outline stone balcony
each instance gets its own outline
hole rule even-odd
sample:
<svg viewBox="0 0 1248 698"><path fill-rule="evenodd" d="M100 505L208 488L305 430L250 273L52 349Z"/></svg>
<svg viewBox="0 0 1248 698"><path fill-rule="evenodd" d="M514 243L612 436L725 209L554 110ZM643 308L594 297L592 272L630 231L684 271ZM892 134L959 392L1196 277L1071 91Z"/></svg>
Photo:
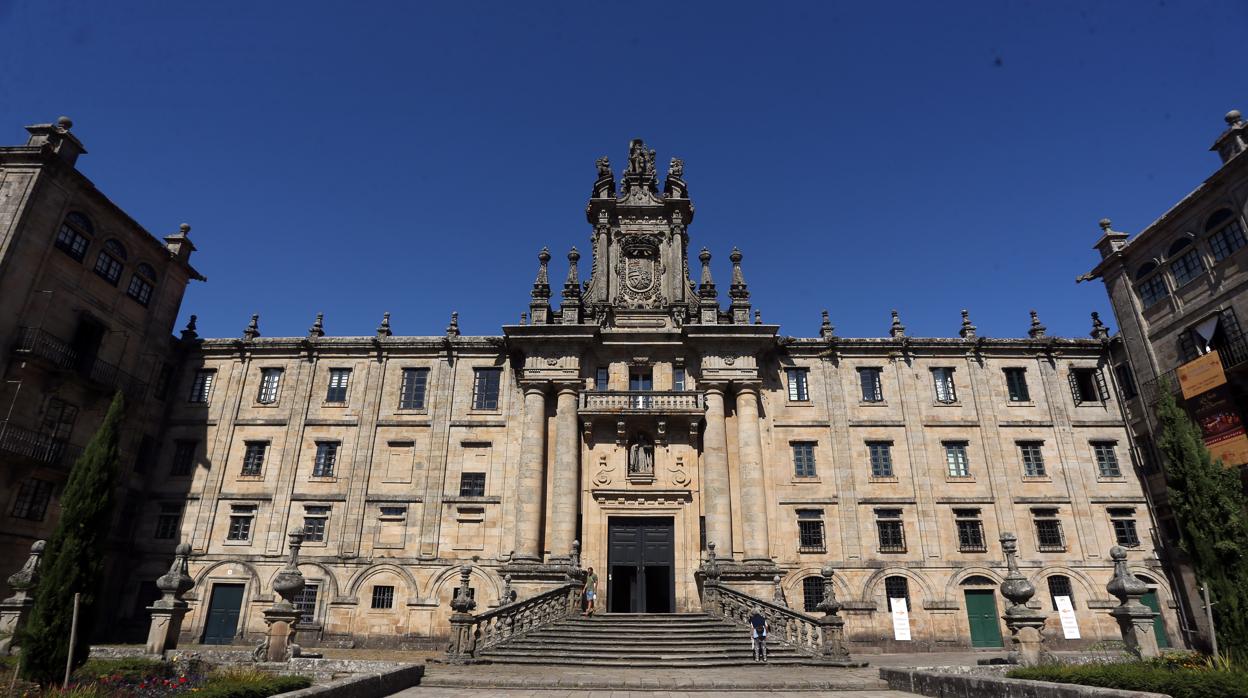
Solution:
<svg viewBox="0 0 1248 698"><path fill-rule="evenodd" d="M142 400L147 391L147 383L121 370L118 366L95 357L80 357L70 343L44 330L38 328L20 327L11 349L15 355L40 359L60 370L79 375L91 384L108 392L122 390L130 401Z"/></svg>
<svg viewBox="0 0 1248 698"><path fill-rule="evenodd" d="M579 415L586 415L683 415L696 416L705 412L705 394L700 391L582 391L579 396Z"/></svg>

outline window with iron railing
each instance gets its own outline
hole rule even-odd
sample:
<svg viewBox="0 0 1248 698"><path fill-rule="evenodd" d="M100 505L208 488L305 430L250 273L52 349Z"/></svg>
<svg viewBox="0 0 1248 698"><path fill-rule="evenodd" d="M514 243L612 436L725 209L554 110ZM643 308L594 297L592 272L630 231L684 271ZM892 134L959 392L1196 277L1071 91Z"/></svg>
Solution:
<svg viewBox="0 0 1248 698"><path fill-rule="evenodd" d="M1037 549L1041 552L1064 552L1066 548L1062 527L1056 509L1034 509L1033 513L1037 542Z"/></svg>
<svg viewBox="0 0 1248 698"><path fill-rule="evenodd" d="M979 509L955 509L954 512L960 552L986 552L987 548Z"/></svg>
<svg viewBox="0 0 1248 698"><path fill-rule="evenodd" d="M825 552L825 545L823 511L818 509L799 509L796 511L799 536L799 552L806 553L818 553Z"/></svg>

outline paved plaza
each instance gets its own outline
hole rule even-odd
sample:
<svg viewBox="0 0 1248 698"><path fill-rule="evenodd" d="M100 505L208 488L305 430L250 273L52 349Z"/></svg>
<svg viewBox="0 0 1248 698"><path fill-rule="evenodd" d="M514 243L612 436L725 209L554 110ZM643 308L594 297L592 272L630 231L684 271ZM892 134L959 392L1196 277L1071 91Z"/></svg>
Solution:
<svg viewBox="0 0 1248 698"><path fill-rule="evenodd" d="M594 691L535 689L516 689L512 690L489 690L488 695L510 698L633 698L652 697L675 698L702 698L706 692L626 690L598 690ZM481 696L486 692L481 689L457 688L427 688L415 687L393 695L408 698L457 698L463 696ZM913 698L913 694L889 690L867 690L863 691L800 691L801 697L856 698ZM772 694L785 692L773 691L745 690L741 691L716 689L716 695L751 696L763 693Z"/></svg>

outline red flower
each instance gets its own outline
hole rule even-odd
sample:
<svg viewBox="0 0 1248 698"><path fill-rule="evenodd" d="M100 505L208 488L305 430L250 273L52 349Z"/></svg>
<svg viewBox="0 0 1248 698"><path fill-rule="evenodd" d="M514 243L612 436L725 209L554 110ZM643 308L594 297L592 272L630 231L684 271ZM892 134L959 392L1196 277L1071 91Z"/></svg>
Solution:
<svg viewBox="0 0 1248 698"><path fill-rule="evenodd" d="M183 684L187 682L187 678L185 676L181 676L183 677L180 677L178 682L179 684Z"/></svg>

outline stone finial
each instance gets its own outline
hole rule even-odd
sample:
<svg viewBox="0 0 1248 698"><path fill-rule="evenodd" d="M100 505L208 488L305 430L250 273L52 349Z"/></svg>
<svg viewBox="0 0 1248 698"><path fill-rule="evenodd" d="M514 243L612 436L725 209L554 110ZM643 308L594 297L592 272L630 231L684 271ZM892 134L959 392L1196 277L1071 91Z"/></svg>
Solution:
<svg viewBox="0 0 1248 698"><path fill-rule="evenodd" d="M1011 532L1003 532L999 539L1006 558L1008 572L1000 587L1001 593L1010 603L1002 617L1010 633L1013 659L1021 665L1031 666L1041 662L1044 652L1044 639L1042 631L1046 621L1046 615L1043 611L1033 610L1026 605L1036 593L1035 587L1019 570L1016 558L1018 549L1016 536Z"/></svg>
<svg viewBox="0 0 1248 698"><path fill-rule="evenodd" d="M197 315L191 314L185 327L181 333L181 339L184 341L192 341L198 339L197 328Z"/></svg>
<svg viewBox="0 0 1248 698"><path fill-rule="evenodd" d="M571 545L570 558L571 566L574 568L580 568L580 551L581 545L579 540L573 540Z"/></svg>
<svg viewBox="0 0 1248 698"><path fill-rule="evenodd" d="M1028 336L1033 339L1045 337L1047 328L1042 324L1040 322L1037 311L1033 310L1030 311L1031 323L1028 332Z"/></svg>
<svg viewBox="0 0 1248 698"><path fill-rule="evenodd" d="M830 320L829 311L825 309L821 311L820 337L827 339L835 336L835 329Z"/></svg>
<svg viewBox="0 0 1248 698"><path fill-rule="evenodd" d="M732 282L730 286L730 296L735 301L745 301L749 299L749 294L747 285L744 279L741 267L741 263L743 256L739 249L734 246L729 257L733 267L732 274Z"/></svg>
<svg viewBox="0 0 1248 698"><path fill-rule="evenodd" d="M471 567L468 565L462 565L460 571L460 583L455 592L450 604L454 612L458 614L465 614L469 613L476 608L476 602L470 595L470 589L469 580L471 573Z"/></svg>
<svg viewBox="0 0 1248 698"><path fill-rule="evenodd" d="M290 552L287 563L274 578L272 585L273 590L281 597L281 601L275 603L274 608L286 611L293 610L294 606L294 600L302 590L305 584L304 579L298 568L298 558L300 549L305 536L305 529L300 528L289 531L288 540Z"/></svg>
<svg viewBox="0 0 1248 698"><path fill-rule="evenodd" d="M460 336L460 331L458 319L458 311L453 311L450 317L450 321L446 329L446 337L456 337Z"/></svg>
<svg viewBox="0 0 1248 698"><path fill-rule="evenodd" d="M1236 109L1232 109L1224 116L1224 120L1227 125L1231 127L1237 126L1242 123L1242 115L1240 111Z"/></svg>
<svg viewBox="0 0 1248 698"><path fill-rule="evenodd" d="M528 324L528 313L522 311L520 314L520 319L519 324L523 326Z"/></svg>
<svg viewBox="0 0 1248 698"><path fill-rule="evenodd" d="M57 118L56 123L57 127L64 131L68 131L72 129L73 125L73 120L69 117L63 115Z"/></svg>
<svg viewBox="0 0 1248 698"><path fill-rule="evenodd" d="M1016 555L1018 550L1016 534L1010 532L1003 532L1000 537L1001 546L1006 558L1008 573L1005 579L1000 586L1003 597L1010 601L1010 605L1006 611L1006 615L1017 615L1020 610L1027 613L1026 604L1034 595L1036 590L1034 586L1020 571L1017 564Z"/></svg>
<svg viewBox="0 0 1248 698"><path fill-rule="evenodd" d="M784 594L781 582L781 578L778 574L773 577L773 604L786 608L788 607Z"/></svg>
<svg viewBox="0 0 1248 698"><path fill-rule="evenodd" d="M504 577L504 588L502 594L502 604L507 604L514 603L518 595L516 591L512 587L512 575L507 573Z"/></svg>
<svg viewBox="0 0 1248 698"><path fill-rule="evenodd" d="M156 602L156 605L164 607L173 607L183 603L182 596L194 586L194 580L188 575L188 560L191 550L190 544L180 543L175 547L175 558L168 571L156 580L156 586L163 593L163 598Z"/></svg>
<svg viewBox="0 0 1248 698"><path fill-rule="evenodd" d="M578 262L580 258L580 253L574 245L567 255L569 264L568 275L563 288L562 297L566 300L573 300L578 299L581 295L581 288L579 279Z"/></svg>
<svg viewBox="0 0 1248 698"><path fill-rule="evenodd" d="M376 337L387 337L392 336L391 325L391 312L384 312L382 320L376 331Z"/></svg>
<svg viewBox="0 0 1248 698"><path fill-rule="evenodd" d="M712 541L707 541L707 558L701 567L706 581L712 583L717 583L720 577L720 571L715 550L717 545Z"/></svg>
<svg viewBox="0 0 1248 698"><path fill-rule="evenodd" d="M550 290L548 276L548 264L551 258L549 250L546 246L538 253L539 264L539 268L531 295L534 300L544 300L550 298Z"/></svg>
<svg viewBox="0 0 1248 698"><path fill-rule="evenodd" d="M895 308L891 312L891 317L890 336L896 338L905 336L905 327L900 320L899 313Z"/></svg>
<svg viewBox="0 0 1248 698"><path fill-rule="evenodd" d="M712 256L708 249L703 247L700 252L698 258L701 263L701 280L698 294L700 298L711 300L717 299L717 293L710 269L710 263Z"/></svg>
<svg viewBox="0 0 1248 698"><path fill-rule="evenodd" d="M243 338L246 340L252 340L261 336L261 334L258 326L259 314L252 314L249 323L243 333Z"/></svg>
<svg viewBox="0 0 1248 698"><path fill-rule="evenodd" d="M683 160L676 157L672 157L669 163L668 178L683 179Z"/></svg>
<svg viewBox="0 0 1248 698"><path fill-rule="evenodd" d="M977 329L975 325L971 323L969 316L969 312L966 308L961 311L961 326L958 334L965 339L971 339L975 338Z"/></svg>
<svg viewBox="0 0 1248 698"><path fill-rule="evenodd" d="M47 543L43 540L36 540L31 547L29 557L23 566L16 572L7 578L7 583L16 594L5 602L18 601L26 598L27 593L38 583L40 561Z"/></svg>
<svg viewBox="0 0 1248 698"><path fill-rule="evenodd" d="M606 179L612 177L610 162L608 156L602 156L596 160L597 175L599 179Z"/></svg>
<svg viewBox="0 0 1248 698"><path fill-rule="evenodd" d="M1117 621L1123 641L1129 651L1140 658L1151 658L1159 655L1159 650L1153 626L1157 614L1139 601L1149 590L1145 582L1132 575L1128 567L1126 550L1120 546L1113 546L1110 551L1110 556L1114 563L1114 576L1106 586L1106 590L1120 601L1120 605L1110 610L1110 615Z"/></svg>
<svg viewBox="0 0 1248 698"><path fill-rule="evenodd" d="M1139 603L1139 599L1148 591L1148 585L1130 573L1128 566L1126 549L1120 546L1113 546L1110 551L1110 557L1114 564L1114 575L1106 586L1106 590L1120 601L1123 606L1134 603Z"/></svg>
<svg viewBox="0 0 1248 698"><path fill-rule="evenodd" d="M313 324L309 329L308 334L308 338L322 338L325 334L323 324L323 313L317 313Z"/></svg>
<svg viewBox="0 0 1248 698"><path fill-rule="evenodd" d="M1092 323L1092 328L1090 335L1092 338L1100 340L1105 340L1109 338L1109 333L1107 328L1101 320L1099 316L1099 313L1095 311L1091 313Z"/></svg>
<svg viewBox="0 0 1248 698"><path fill-rule="evenodd" d="M762 322L761 310L755 309L754 312L754 324L761 325L763 321Z"/></svg>
<svg viewBox="0 0 1248 698"><path fill-rule="evenodd" d="M1107 218L1102 218L1098 223L1099 226L1104 233L1112 232L1112 223L1111 219Z"/></svg>
<svg viewBox="0 0 1248 698"><path fill-rule="evenodd" d="M827 616L835 615L839 612L841 605L835 595L835 589L833 581L834 572L834 568L831 563L827 563L821 568L820 573L823 579L823 599L815 608Z"/></svg>

